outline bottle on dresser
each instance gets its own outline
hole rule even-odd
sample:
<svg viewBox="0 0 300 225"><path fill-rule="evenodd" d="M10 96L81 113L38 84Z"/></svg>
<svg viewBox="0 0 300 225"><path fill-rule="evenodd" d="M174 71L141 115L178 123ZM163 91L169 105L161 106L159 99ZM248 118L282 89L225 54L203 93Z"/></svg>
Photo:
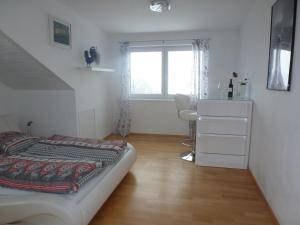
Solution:
<svg viewBox="0 0 300 225"><path fill-rule="evenodd" d="M242 80L240 84L240 94L241 98L245 98L246 99L250 98L250 84L249 79L246 78Z"/></svg>
<svg viewBox="0 0 300 225"><path fill-rule="evenodd" d="M230 81L228 88L228 97L230 100L233 96L233 83L231 78Z"/></svg>

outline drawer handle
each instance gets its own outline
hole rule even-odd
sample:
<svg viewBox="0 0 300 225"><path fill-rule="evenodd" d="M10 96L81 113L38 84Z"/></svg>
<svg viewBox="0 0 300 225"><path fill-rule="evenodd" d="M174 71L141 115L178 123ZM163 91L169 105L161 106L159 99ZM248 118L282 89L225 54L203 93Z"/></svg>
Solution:
<svg viewBox="0 0 300 225"><path fill-rule="evenodd" d="M197 137L201 138L204 137L213 137L228 138L243 138L241 139L247 140L248 137L243 135L242 137L242 135L226 134L220 134L204 133L199 133L198 132Z"/></svg>
<svg viewBox="0 0 300 225"><path fill-rule="evenodd" d="M201 121L201 120L205 120L205 118L207 118L209 121L209 119L220 120L231 120L244 121L246 123L248 122L248 118L245 118L241 119L243 118L228 117L229 118L224 117L205 117L199 116L198 120Z"/></svg>

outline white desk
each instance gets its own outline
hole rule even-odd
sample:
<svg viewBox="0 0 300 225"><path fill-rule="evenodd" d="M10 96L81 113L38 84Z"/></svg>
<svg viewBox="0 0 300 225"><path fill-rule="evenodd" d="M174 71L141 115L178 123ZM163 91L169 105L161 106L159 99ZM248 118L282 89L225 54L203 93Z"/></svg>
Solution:
<svg viewBox="0 0 300 225"><path fill-rule="evenodd" d="M251 129L252 111L252 101L248 100L229 100L205 99L198 102L197 123L196 154L196 165L204 166L221 167L231 168L248 169L248 164Z"/></svg>

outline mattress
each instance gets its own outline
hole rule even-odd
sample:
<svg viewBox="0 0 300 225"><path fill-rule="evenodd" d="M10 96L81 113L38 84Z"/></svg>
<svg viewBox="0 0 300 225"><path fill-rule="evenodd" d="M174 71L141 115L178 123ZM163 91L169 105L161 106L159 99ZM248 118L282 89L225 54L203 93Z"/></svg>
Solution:
<svg viewBox="0 0 300 225"><path fill-rule="evenodd" d="M40 216L43 216L44 224L61 224L84 225L88 224L95 214L127 173L134 162L136 158L136 154L132 145L128 144L127 148L124 153L121 159L116 163L107 167L104 171L86 184L80 189L78 193L62 195L63 194L52 194L26 191L4 188L0 188L0 224L4 223L20 221L31 222L35 224L41 224L39 220L41 220Z"/></svg>

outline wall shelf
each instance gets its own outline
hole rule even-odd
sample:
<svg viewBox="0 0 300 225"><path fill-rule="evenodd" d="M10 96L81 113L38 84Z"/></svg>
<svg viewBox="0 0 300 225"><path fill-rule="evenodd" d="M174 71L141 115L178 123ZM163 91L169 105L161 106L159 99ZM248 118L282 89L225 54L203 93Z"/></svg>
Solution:
<svg viewBox="0 0 300 225"><path fill-rule="evenodd" d="M78 69L92 72L115 72L115 69L100 67L78 67Z"/></svg>

